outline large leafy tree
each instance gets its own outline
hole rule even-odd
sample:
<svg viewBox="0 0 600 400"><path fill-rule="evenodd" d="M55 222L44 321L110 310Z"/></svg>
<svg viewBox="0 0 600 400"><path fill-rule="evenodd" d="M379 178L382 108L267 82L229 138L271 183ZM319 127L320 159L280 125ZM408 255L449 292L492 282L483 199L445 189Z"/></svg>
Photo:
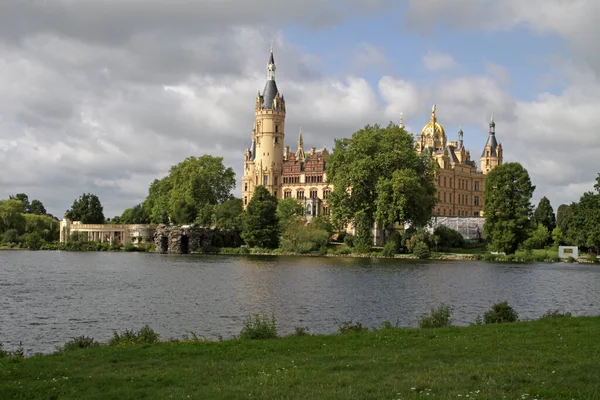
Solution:
<svg viewBox="0 0 600 400"><path fill-rule="evenodd" d="M74 200L72 207L65 212L65 217L73 221L80 221L85 224L102 224L106 221L103 212L103 207L97 195L89 193L84 193L76 200Z"/></svg>
<svg viewBox="0 0 600 400"><path fill-rule="evenodd" d="M419 154L414 151L413 138L403 128L391 123L387 127L373 126L369 125L354 133L351 138L339 139L335 141L335 148L328 161L328 180L333 183L334 189L329 199L334 225L338 228L343 227L360 213L362 224L360 229L366 229L376 222L381 226L387 226L396 222L424 226L431 218L436 201L434 180L435 170L435 163L428 154Z"/></svg>
<svg viewBox="0 0 600 400"><path fill-rule="evenodd" d="M242 223L243 204L241 198L232 198L218 205L215 210L215 215L216 223L217 227L229 229L241 229Z"/></svg>
<svg viewBox="0 0 600 400"><path fill-rule="evenodd" d="M141 203L131 208L125 209L122 215L113 219L112 223L127 224L148 224L150 221L150 217Z"/></svg>
<svg viewBox="0 0 600 400"><path fill-rule="evenodd" d="M206 205L215 205L220 204L231 198L231 192L235 187L235 174L232 168L224 166L222 158L206 155L199 157L190 157L175 166L171 167L169 175L160 180L156 180L151 184L148 197L144 203L144 207L147 211L153 223L167 223L169 219L173 222L178 224L191 223L195 221L200 211L206 209Z"/></svg>
<svg viewBox="0 0 600 400"><path fill-rule="evenodd" d="M9 199L14 200L18 200L21 202L22 206L22 213L29 213L30 211L30 203L28 195L24 193L17 193L17 194L13 196L9 196Z"/></svg>
<svg viewBox="0 0 600 400"><path fill-rule="evenodd" d="M591 192L586 192L580 199L579 203L573 203L571 207L573 214L570 219L569 234L574 243L579 246L590 249L596 252L600 252L600 194L595 194Z"/></svg>
<svg viewBox="0 0 600 400"><path fill-rule="evenodd" d="M556 221L557 225L561 230L564 235L568 235L569 227L570 223L570 219L573 214L573 209L572 211L571 205L563 204L558 207L556 215Z"/></svg>
<svg viewBox="0 0 600 400"><path fill-rule="evenodd" d="M552 207L548 198L544 196L540 201L537 207L534 212L533 216L533 220L535 224L540 224L546 227L550 233L556 226L556 221L554 211Z"/></svg>
<svg viewBox="0 0 600 400"><path fill-rule="evenodd" d="M32 214L41 215L47 215L47 212L43 204L40 200L35 199L31 201L30 208L29 212Z"/></svg>
<svg viewBox="0 0 600 400"><path fill-rule="evenodd" d="M23 214L23 204L21 200L12 198L8 200L0 201L0 232L13 231L21 234L25 232L26 221Z"/></svg>
<svg viewBox="0 0 600 400"><path fill-rule="evenodd" d="M297 226L296 222L304 213L304 209L302 205L299 201L292 197L288 197L279 201L277 205L277 209L276 213L279 221L280 231L283 234L288 228Z"/></svg>
<svg viewBox="0 0 600 400"><path fill-rule="evenodd" d="M272 248L277 248L279 241L278 219L276 214L277 208L277 200L267 189L262 186L257 186L247 207L243 219L243 223L242 238L249 247Z"/></svg>
<svg viewBox="0 0 600 400"><path fill-rule="evenodd" d="M530 219L532 212L531 198L535 188L532 184L527 170L519 163L512 162L501 165L493 169L487 176L485 182L485 197L484 213L486 220L484 227L484 233L488 242L490 249L504 252L508 254L514 254L520 244L527 240L530 227Z"/></svg>

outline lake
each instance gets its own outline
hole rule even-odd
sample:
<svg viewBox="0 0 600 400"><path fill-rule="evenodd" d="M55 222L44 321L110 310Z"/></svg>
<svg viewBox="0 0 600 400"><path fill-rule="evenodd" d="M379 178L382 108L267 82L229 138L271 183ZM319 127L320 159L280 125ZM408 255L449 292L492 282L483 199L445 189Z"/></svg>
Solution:
<svg viewBox="0 0 600 400"><path fill-rule="evenodd" d="M403 326L417 326L417 318L442 302L454 306L454 325L467 325L496 302L507 300L523 319L536 319L551 308L569 311L575 315L598 315L600 310L600 270L599 266L561 263L551 264L513 264L476 261L427 261L384 259L322 257L168 255L136 253L81 253L38 251L0 251L0 341L11 351L22 341L27 354L52 351L75 336L86 335L105 342L115 330L138 329L147 323L164 338L177 337L190 332L213 339L220 337L229 338L239 333L247 316L258 312L274 314L281 334L292 333L295 327L308 327L311 333L331 333L337 331L337 324L349 320L358 321L369 327L378 327L385 319Z"/></svg>

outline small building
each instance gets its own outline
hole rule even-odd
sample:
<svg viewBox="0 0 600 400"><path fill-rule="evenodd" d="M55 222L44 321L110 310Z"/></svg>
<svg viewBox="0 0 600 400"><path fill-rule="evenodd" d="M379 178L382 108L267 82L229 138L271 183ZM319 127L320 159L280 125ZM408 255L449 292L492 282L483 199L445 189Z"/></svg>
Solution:
<svg viewBox="0 0 600 400"><path fill-rule="evenodd" d="M156 225L148 224L84 224L79 221L71 221L67 219L63 219L60 223L60 243L67 243L75 232L86 237L88 241L106 242L112 245L131 243L135 245L153 242L154 233L156 229Z"/></svg>

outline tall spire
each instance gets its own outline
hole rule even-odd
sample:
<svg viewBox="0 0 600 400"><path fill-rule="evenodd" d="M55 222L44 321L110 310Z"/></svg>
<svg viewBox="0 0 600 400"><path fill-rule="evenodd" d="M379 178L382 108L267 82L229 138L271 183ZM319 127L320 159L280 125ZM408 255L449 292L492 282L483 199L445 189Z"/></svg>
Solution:
<svg viewBox="0 0 600 400"><path fill-rule="evenodd" d="M400 115L399 126L400 128L404 128L403 121L403 112L401 112Z"/></svg>
<svg viewBox="0 0 600 400"><path fill-rule="evenodd" d="M495 135L495 124L494 117L493 113L492 113L489 126L489 134L491 135Z"/></svg>
<svg viewBox="0 0 600 400"><path fill-rule="evenodd" d="M434 104L432 108L431 117L431 121L434 122L436 121L436 114L435 116L436 109L436 105Z"/></svg>
<svg viewBox="0 0 600 400"><path fill-rule="evenodd" d="M275 72L276 68L274 59L273 50L273 41L271 44L269 61L267 67L267 72L268 70L267 76L268 80L274 80L275 78Z"/></svg>
<svg viewBox="0 0 600 400"><path fill-rule="evenodd" d="M303 149L303 144L304 144L303 140L302 129L301 127L300 130L298 140L298 147L299 149Z"/></svg>

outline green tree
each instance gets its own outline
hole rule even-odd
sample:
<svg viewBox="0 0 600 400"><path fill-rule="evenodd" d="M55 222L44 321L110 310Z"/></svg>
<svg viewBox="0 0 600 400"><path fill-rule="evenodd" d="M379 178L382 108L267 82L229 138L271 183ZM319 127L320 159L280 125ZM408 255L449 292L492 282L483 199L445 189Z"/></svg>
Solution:
<svg viewBox="0 0 600 400"><path fill-rule="evenodd" d="M26 222L23 213L23 205L22 201L13 198L8 200L0 201L0 232L4 232L10 230L16 230L19 235L24 234Z"/></svg>
<svg viewBox="0 0 600 400"><path fill-rule="evenodd" d="M221 228L232 229L241 229L242 225L242 218L243 208L242 199L238 198L232 198L216 206L215 214L216 222L217 227Z"/></svg>
<svg viewBox="0 0 600 400"><path fill-rule="evenodd" d="M249 247L272 248L277 248L279 240L279 227L277 215L277 199L263 186L257 186L247 207L243 219L243 223L242 238Z"/></svg>
<svg viewBox="0 0 600 400"><path fill-rule="evenodd" d="M557 226L561 229L564 235L568 235L569 227L570 223L570 219L573 213L571 206L566 204L563 204L558 207L556 215L556 222Z"/></svg>
<svg viewBox="0 0 600 400"><path fill-rule="evenodd" d="M554 211L552 207L548 198L544 196L540 201L537 207L534 212L533 217L533 222L536 224L540 224L546 227L550 233L556 226L556 221Z"/></svg>
<svg viewBox="0 0 600 400"><path fill-rule="evenodd" d="M215 218L216 206L211 204L206 203L198 207L196 217L195 223L201 226L206 227L210 227L214 226L216 221Z"/></svg>
<svg viewBox="0 0 600 400"><path fill-rule="evenodd" d="M103 212L103 208L99 199L95 194L88 193L84 193L78 199L73 202L71 209L67 210L65 214L66 218L72 221L80 221L85 224L103 224L105 220Z"/></svg>
<svg viewBox="0 0 600 400"><path fill-rule="evenodd" d="M35 199L31 201L30 208L30 213L40 215L44 215L48 214L43 204L40 200Z"/></svg>
<svg viewBox="0 0 600 400"><path fill-rule="evenodd" d="M377 125L366 127L354 133L351 138L335 140L335 148L328 161L328 180L333 183L334 189L329 198L334 226L338 229L345 226L361 212L361 220L357 227L357 237L368 236L365 232L359 234L358 230L369 230L375 221L381 228L397 222L423 226L430 220L436 203L434 178L435 172L435 163L427 153L419 154L414 151L413 138L403 128L391 123L385 129Z"/></svg>
<svg viewBox="0 0 600 400"><path fill-rule="evenodd" d="M599 172L595 180L594 188L600 195L600 174Z"/></svg>
<svg viewBox="0 0 600 400"><path fill-rule="evenodd" d="M22 204L22 213L29 213L30 211L30 202L27 194L23 193L19 193L13 196L9 196L9 199L14 200L19 200Z"/></svg>
<svg viewBox="0 0 600 400"><path fill-rule="evenodd" d="M575 244L582 247L587 248L595 252L600 252L600 194L593 194L591 191L583 194L579 202L571 205L573 213L570 222L569 233Z"/></svg>
<svg viewBox="0 0 600 400"><path fill-rule="evenodd" d="M303 216L304 212L304 207L295 199L290 197L278 201L276 214L279 221L280 231L283 234L290 226L294 226L298 219Z"/></svg>
<svg viewBox="0 0 600 400"><path fill-rule="evenodd" d="M205 155L200 157L190 157L170 169L169 175L160 180L156 180L151 184L148 197L144 203L144 208L148 211L151 221L155 223L166 223L169 217L175 224L190 223L196 221L199 212L205 204L214 205L220 204L231 198L231 192L235 187L235 174L232 168L225 168L222 158Z"/></svg>
<svg viewBox="0 0 600 400"><path fill-rule="evenodd" d="M551 234L553 242L553 247L556 251L560 245L563 245L564 241L564 235L560 227L558 226L556 227L555 227Z"/></svg>
<svg viewBox="0 0 600 400"><path fill-rule="evenodd" d="M150 223L150 217L141 203L131 208L125 209L123 213L120 217L115 217L110 223L117 224L146 224Z"/></svg>
<svg viewBox="0 0 600 400"><path fill-rule="evenodd" d="M532 206L530 201L535 187L531 183L527 170L520 163L511 162L495 167L487 176L485 182L485 197L484 214L486 219L484 227L484 234L488 242L490 249L504 252L508 254L514 254L520 244L527 240L530 227L530 218L532 214Z"/></svg>

